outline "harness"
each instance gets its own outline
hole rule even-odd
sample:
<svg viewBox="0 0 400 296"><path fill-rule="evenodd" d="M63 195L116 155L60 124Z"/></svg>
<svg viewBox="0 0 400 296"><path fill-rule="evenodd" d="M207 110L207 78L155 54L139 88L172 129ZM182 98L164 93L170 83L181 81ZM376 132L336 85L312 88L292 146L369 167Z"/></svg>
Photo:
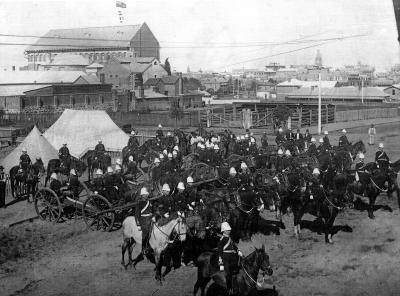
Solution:
<svg viewBox="0 0 400 296"><path fill-rule="evenodd" d="M251 281L257 285L257 287L262 287L262 285L264 282L264 276L263 278L263 282L261 284L257 282L259 281L254 280L250 274L248 273L243 264L242 262L241 265L241 266L243 270L246 275Z"/></svg>
<svg viewBox="0 0 400 296"><path fill-rule="evenodd" d="M326 199L330 205L340 211L341 210L344 208L340 207L339 207L334 204L331 200L329 200L325 192L325 190L326 189L322 188L322 192L324 193L325 200Z"/></svg>
<svg viewBox="0 0 400 296"><path fill-rule="evenodd" d="M370 179L373 185L379 190L383 192L387 192L389 190L387 189L383 189L378 186L373 180L370 176Z"/></svg>

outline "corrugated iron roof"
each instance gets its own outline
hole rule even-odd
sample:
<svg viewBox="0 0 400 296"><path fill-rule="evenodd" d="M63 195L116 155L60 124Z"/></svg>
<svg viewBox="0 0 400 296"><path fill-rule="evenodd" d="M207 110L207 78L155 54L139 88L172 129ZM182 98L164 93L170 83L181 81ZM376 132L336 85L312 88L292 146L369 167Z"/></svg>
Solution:
<svg viewBox="0 0 400 296"><path fill-rule="evenodd" d="M29 84L27 85L0 85L0 97L7 96L20 96L24 95L24 92L39 89L41 88L51 86L49 85L42 85L44 84L36 85Z"/></svg>
<svg viewBox="0 0 400 296"><path fill-rule="evenodd" d="M36 51L64 49L83 48L107 48L130 47L130 42L143 25L141 23L136 25L117 26L95 27L82 28L60 29L54 29L49 31L34 44L27 49L27 51Z"/></svg>
<svg viewBox="0 0 400 296"><path fill-rule="evenodd" d="M81 71L10 71L2 71L0 74L0 85L10 84L43 84L66 83L72 83L81 76L85 76L85 73Z"/></svg>
<svg viewBox="0 0 400 296"><path fill-rule="evenodd" d="M319 81L306 81L295 79L290 79L292 80L285 81L281 83L277 84L277 86L294 86L307 87L311 87L313 86L318 87L319 85ZM338 82L336 81L321 81L321 88L326 88L335 87Z"/></svg>
<svg viewBox="0 0 400 296"><path fill-rule="evenodd" d="M323 97L336 98L344 98L342 99L358 97L361 98L362 94L361 95L361 90L357 87L350 86L348 87L322 88L321 89L321 94ZM302 97L318 97L318 88L309 88L301 88L290 93L286 95L287 98ZM364 98L381 97L381 98L388 97L389 95L376 87L363 87L363 94Z"/></svg>

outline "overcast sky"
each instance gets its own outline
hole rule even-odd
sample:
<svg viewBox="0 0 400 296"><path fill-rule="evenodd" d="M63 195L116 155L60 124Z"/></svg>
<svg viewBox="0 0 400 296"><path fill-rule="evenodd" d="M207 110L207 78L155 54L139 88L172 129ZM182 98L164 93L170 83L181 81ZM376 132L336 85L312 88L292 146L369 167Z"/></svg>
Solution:
<svg viewBox="0 0 400 296"><path fill-rule="evenodd" d="M399 49L392 0L204 0L123 0L128 6L124 10L125 24L134 24L146 22L161 44L161 61L169 56L172 67L179 71L185 71L188 64L192 71L202 69L212 69L218 71L235 68L261 68L272 61L288 64L312 64L317 50L321 51L324 65L338 67L359 61L373 65L379 70L384 70L399 62ZM22 1L18 0L8 1L0 0L0 34L42 35L52 28L63 28L118 25L119 21L115 0ZM20 66L26 64L23 53L26 46L8 46L0 44L0 69L12 65ZM0 37L0 43L35 43L35 38L20 38ZM366 36L321 44L317 39L325 39L362 34ZM267 42L278 43L299 39L304 43L277 45L266 45ZM296 52L269 57L292 50ZM315 42L303 42L312 38Z"/></svg>

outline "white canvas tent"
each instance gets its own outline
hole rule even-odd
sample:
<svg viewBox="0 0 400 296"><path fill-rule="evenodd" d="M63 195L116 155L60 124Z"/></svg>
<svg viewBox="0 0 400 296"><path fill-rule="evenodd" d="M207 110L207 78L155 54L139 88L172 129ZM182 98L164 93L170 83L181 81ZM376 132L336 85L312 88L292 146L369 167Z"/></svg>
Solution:
<svg viewBox="0 0 400 296"><path fill-rule="evenodd" d="M102 141L107 151L121 151L123 147L127 145L129 138L112 120L105 111L99 111L73 110L67 109L62 114L58 120L44 133L44 136L54 147L59 148L65 143L67 144L71 155L78 158L82 157L88 150L93 150L100 139Z"/></svg>
<svg viewBox="0 0 400 296"><path fill-rule="evenodd" d="M19 164L19 160L22 153L22 149L26 148L29 155L33 164L37 158L41 158L46 168L49 160L52 159L58 159L58 152L46 139L41 133L36 126L35 126L26 138L22 142L18 147L17 147L8 155L1 161L1 165L3 165L5 169L4 172L8 173L10 169L14 166Z"/></svg>

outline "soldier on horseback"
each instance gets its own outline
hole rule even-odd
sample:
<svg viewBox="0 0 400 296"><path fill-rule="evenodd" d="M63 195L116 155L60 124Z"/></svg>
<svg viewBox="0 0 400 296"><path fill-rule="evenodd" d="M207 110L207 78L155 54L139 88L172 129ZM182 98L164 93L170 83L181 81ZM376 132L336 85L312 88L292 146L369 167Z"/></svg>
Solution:
<svg viewBox="0 0 400 296"><path fill-rule="evenodd" d="M22 155L20 157L20 168L22 169L23 173L27 173L25 172L29 169L28 168L32 163L30 158L27 152L26 148L22 148Z"/></svg>
<svg viewBox="0 0 400 296"><path fill-rule="evenodd" d="M347 138L346 133L347 133L346 129L343 129L342 132L342 134L340 138L339 137L339 141L338 146L341 147L345 147L349 145L350 145L350 143Z"/></svg>
<svg viewBox="0 0 400 296"><path fill-rule="evenodd" d="M281 128L279 128L278 133L275 140L277 144L278 148L279 147L285 142L285 138L283 134L283 129Z"/></svg>
<svg viewBox="0 0 400 296"><path fill-rule="evenodd" d="M370 173L367 170L366 166L364 162L364 155L365 154L361 153L359 155L359 162L355 165L355 169L356 173L355 176L355 180L361 184L365 186L368 181L368 177Z"/></svg>
<svg viewBox="0 0 400 296"><path fill-rule="evenodd" d="M320 194L320 191L323 190L321 183L320 176L320 172L318 168L314 168L314 169L312 173L312 177L308 185L310 194L310 200L314 200L314 201L316 205L316 216L319 217L321 216L321 212L322 200L321 201L322 194Z"/></svg>
<svg viewBox="0 0 400 296"><path fill-rule="evenodd" d="M236 177L237 173L236 169L233 167L231 167L229 171L229 177L227 181L227 186L229 189L236 190L238 189L240 185L239 182L238 178Z"/></svg>
<svg viewBox="0 0 400 296"><path fill-rule="evenodd" d="M316 146L316 140L313 136L311 139L311 142L308 149L308 154L311 156L316 156L318 154L318 150Z"/></svg>
<svg viewBox="0 0 400 296"><path fill-rule="evenodd" d="M236 276L238 272L239 258L242 254L238 249L235 243L230 236L232 230L228 222L222 222L221 227L222 236L218 244L218 262L221 270L223 270L225 274L226 284L229 295L235 295L235 290Z"/></svg>
<svg viewBox="0 0 400 296"><path fill-rule="evenodd" d="M283 150L280 148L279 147L277 154L277 156L275 166L276 170L280 172L284 169L283 158Z"/></svg>
<svg viewBox="0 0 400 296"><path fill-rule="evenodd" d="M136 207L135 208L135 218L137 226L139 231L142 231L142 252L145 256L149 248L148 241L150 230L152 219L152 205L149 199L149 193L146 187L141 188L139 199Z"/></svg>
<svg viewBox="0 0 400 296"><path fill-rule="evenodd" d="M265 130L261 139L261 147L264 148L268 147L268 142L267 133Z"/></svg>
<svg viewBox="0 0 400 296"><path fill-rule="evenodd" d="M59 150L59 159L63 162L67 160L70 156L70 154L69 150L67 146L67 143L64 143L62 147Z"/></svg>
<svg viewBox="0 0 400 296"><path fill-rule="evenodd" d="M156 132L156 138L160 140L161 142L161 140L164 136L162 129L162 125L160 123L158 126L158 130Z"/></svg>
<svg viewBox="0 0 400 296"><path fill-rule="evenodd" d="M128 161L127 168L124 174L125 179L133 181L136 181L136 176L138 171L137 167L137 163L134 160L133 155L129 156Z"/></svg>
<svg viewBox="0 0 400 296"><path fill-rule="evenodd" d="M328 136L328 132L326 129L324 132L323 142L327 150L330 150L331 148L330 140L329 140Z"/></svg>
<svg viewBox="0 0 400 296"><path fill-rule="evenodd" d="M258 151L255 139L253 138L252 137L249 143L249 155L254 156L258 155Z"/></svg>
<svg viewBox="0 0 400 296"><path fill-rule="evenodd" d="M128 147L138 147L139 145L139 144L138 140L136 136L136 132L134 130L132 131L131 132L130 137L128 143Z"/></svg>
<svg viewBox="0 0 400 296"><path fill-rule="evenodd" d="M95 160L96 158L100 158L104 155L105 151L105 147L103 143L102 144L102 140L99 140L97 145L95 147Z"/></svg>
<svg viewBox="0 0 400 296"><path fill-rule="evenodd" d="M95 191L99 191L98 192L103 190L103 171L101 169L97 169L96 172L95 177L92 181L92 184Z"/></svg>
<svg viewBox="0 0 400 296"><path fill-rule="evenodd" d="M385 151L384 152L384 147L383 143L380 143L378 149L378 150L375 155L375 162L377 165L377 167L385 171L389 168L389 158Z"/></svg>

